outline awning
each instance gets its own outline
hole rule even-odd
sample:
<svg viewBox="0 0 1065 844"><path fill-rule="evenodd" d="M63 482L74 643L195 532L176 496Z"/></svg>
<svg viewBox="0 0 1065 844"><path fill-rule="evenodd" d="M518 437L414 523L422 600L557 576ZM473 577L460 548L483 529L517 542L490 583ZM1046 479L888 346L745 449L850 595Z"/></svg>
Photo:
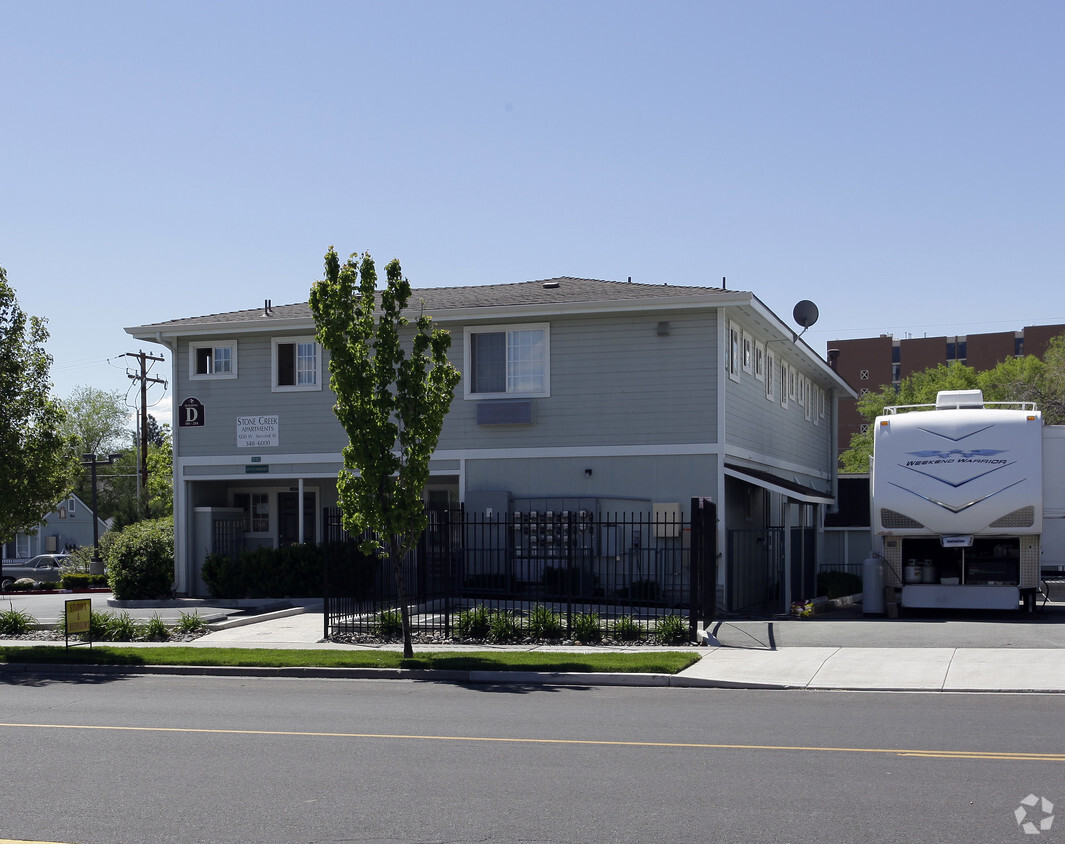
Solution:
<svg viewBox="0 0 1065 844"><path fill-rule="evenodd" d="M828 494L807 486L781 478L769 472L747 468L742 468L729 464L725 464L724 472L726 476L750 483L772 492L776 492L803 503L814 504L835 504L835 499Z"/></svg>

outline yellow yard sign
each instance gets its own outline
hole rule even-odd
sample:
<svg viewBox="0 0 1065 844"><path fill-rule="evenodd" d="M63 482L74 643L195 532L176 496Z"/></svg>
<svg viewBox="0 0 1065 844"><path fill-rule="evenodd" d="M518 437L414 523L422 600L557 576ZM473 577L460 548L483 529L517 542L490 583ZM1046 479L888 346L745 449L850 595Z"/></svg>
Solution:
<svg viewBox="0 0 1065 844"><path fill-rule="evenodd" d="M89 634L91 629L91 599L74 599L65 601L65 630L67 639L66 643L69 647L69 636L79 634ZM91 638L89 642L91 648Z"/></svg>

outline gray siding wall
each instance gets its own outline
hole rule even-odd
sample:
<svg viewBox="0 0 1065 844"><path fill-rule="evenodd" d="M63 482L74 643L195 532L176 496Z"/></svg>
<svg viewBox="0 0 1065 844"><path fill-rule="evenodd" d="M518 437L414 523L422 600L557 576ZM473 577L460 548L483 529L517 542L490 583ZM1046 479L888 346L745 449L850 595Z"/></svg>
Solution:
<svg viewBox="0 0 1065 844"><path fill-rule="evenodd" d="M818 399L816 388L806 400L815 402L809 419L805 408L799 403L797 395L789 398L787 407L783 407L780 396L781 388L779 371L781 343L777 342L770 346L777 358L774 373L766 372L766 378L775 376L773 400L766 399L766 383L741 368L738 382L725 375L725 437L727 446L747 450L770 461L778 461L790 465L828 468L828 456L831 449L831 399L826 396L824 417L819 416ZM814 373L796 368L796 375L811 377Z"/></svg>
<svg viewBox="0 0 1065 844"><path fill-rule="evenodd" d="M269 335L241 336L237 339L237 379L188 379L189 344L183 340L175 353L175 395L178 403L191 396L198 398L204 406L205 425L201 427L175 427L175 437L180 440L181 456L264 455L290 453L338 453L347 441L342 428L333 414L334 395L328 387L328 371L323 365L321 390L292 392L272 392L272 338L283 335ZM279 416L279 448L237 449L236 417L261 414Z"/></svg>
<svg viewBox="0 0 1065 844"><path fill-rule="evenodd" d="M440 450L491 448L683 444L714 442L719 343L714 314L669 316L669 335L657 335L658 316L566 317L550 322L550 397L533 399L533 424L523 425L477 425L477 400L465 400L460 382L438 446ZM205 426L174 429L180 454L185 457L339 453L348 439L333 413L334 395L328 387L328 368L323 364L321 391L271 392L271 340L275 335L240 336L237 340L237 379L189 379L189 342L181 341L174 355L176 402L195 396L204 406ZM279 444L278 448L237 449L236 417L262 414L279 416ZM452 339L451 362L463 369L463 327L451 325Z"/></svg>
<svg viewBox="0 0 1065 844"><path fill-rule="evenodd" d="M440 449L531 447L653 445L714 442L718 348L715 315L704 313L696 315L669 315L669 335L659 336L657 323L667 317L654 315L566 317L550 321L550 397L533 399L533 425L476 425L477 401L463 398L463 387L460 383L440 441ZM461 328L452 326L453 361L462 368L464 338Z"/></svg>
<svg viewBox="0 0 1065 844"><path fill-rule="evenodd" d="M685 514L690 510L690 499L697 496L714 497L719 463L714 455L637 457L569 458L468 460L466 466L467 491L509 491L513 497L591 498L614 501L619 510L625 510L624 501L629 500L635 503L648 501L680 503ZM587 468L593 469L590 478L584 474Z"/></svg>

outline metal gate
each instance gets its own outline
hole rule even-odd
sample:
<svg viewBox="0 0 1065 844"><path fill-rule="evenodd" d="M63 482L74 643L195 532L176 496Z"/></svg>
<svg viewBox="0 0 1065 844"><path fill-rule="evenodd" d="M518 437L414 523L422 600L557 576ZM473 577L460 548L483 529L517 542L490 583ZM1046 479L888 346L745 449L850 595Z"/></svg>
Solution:
<svg viewBox="0 0 1065 844"><path fill-rule="evenodd" d="M784 543L785 535L783 528L728 530L728 556L725 601L727 609L732 612L767 613L772 614L786 612L784 581Z"/></svg>

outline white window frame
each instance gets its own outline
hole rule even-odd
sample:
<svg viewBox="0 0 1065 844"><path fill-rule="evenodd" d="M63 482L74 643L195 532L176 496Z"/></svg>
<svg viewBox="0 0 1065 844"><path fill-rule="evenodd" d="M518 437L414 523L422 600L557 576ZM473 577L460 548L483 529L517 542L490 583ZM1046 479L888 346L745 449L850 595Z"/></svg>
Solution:
<svg viewBox="0 0 1065 844"><path fill-rule="evenodd" d="M775 356L771 350L766 349L765 362L765 398L769 401L775 401L775 382L776 372L775 374L776 361Z"/></svg>
<svg viewBox="0 0 1065 844"><path fill-rule="evenodd" d="M754 375L757 381L765 381L766 375L766 344L759 342L754 346Z"/></svg>
<svg viewBox="0 0 1065 844"><path fill-rule="evenodd" d="M780 403L782 408L788 408L789 404L788 387L791 374L790 366L785 362L781 361L780 366L781 383L780 390Z"/></svg>
<svg viewBox="0 0 1065 844"><path fill-rule="evenodd" d="M814 405L815 399L813 391L814 387L809 378L803 377L803 393L805 409L805 417L807 421L815 421Z"/></svg>
<svg viewBox="0 0 1065 844"><path fill-rule="evenodd" d="M743 330L741 344L741 367L744 372L752 375L754 368L754 341L750 334L745 330Z"/></svg>
<svg viewBox="0 0 1065 844"><path fill-rule="evenodd" d="M15 538L15 554L16 558L29 558L34 556L33 549L33 537L26 533L20 531Z"/></svg>
<svg viewBox="0 0 1065 844"><path fill-rule="evenodd" d="M214 380L233 379L237 378L237 341L201 341L190 343L189 348L189 380ZM214 371L203 373L197 372L198 354L201 349L210 349L212 370L217 359L216 350L227 349L230 353L230 371Z"/></svg>
<svg viewBox="0 0 1065 844"><path fill-rule="evenodd" d="M726 366L729 378L735 381L740 381L740 363L742 344L742 330L736 322L730 320L726 340Z"/></svg>
<svg viewBox="0 0 1065 844"><path fill-rule="evenodd" d="M481 326L464 328L464 350L463 375L464 398L468 400L496 399L505 397L522 398L544 398L550 396L550 323L528 323ZM543 331L543 389L524 391L507 389L495 392L473 392L474 380L472 376L473 368L473 336L483 334L507 334L506 346L508 354L506 366L509 369L509 334L522 331ZM509 371L506 380L509 381Z"/></svg>
<svg viewBox="0 0 1065 844"><path fill-rule="evenodd" d="M272 338L271 347L271 383L273 392L320 391L322 387L322 347L313 336L296 336L292 337L278 337ZM295 383L283 385L279 384L278 362L279 350L280 345L294 345L293 372ZM299 383L300 372L299 363L299 345L313 344L315 352L314 364L312 368L301 371L313 373L313 383Z"/></svg>
<svg viewBox="0 0 1065 844"><path fill-rule="evenodd" d="M271 488L237 488L230 491L232 506L244 509L245 521L244 537L263 539L274 537L276 524L275 520L276 512L276 493ZM257 503L266 508L265 516L266 524L266 530L254 530L256 517L262 515L255 512ZM247 509L237 502L237 496L248 495L248 504ZM266 500L255 501L256 496Z"/></svg>
<svg viewBox="0 0 1065 844"><path fill-rule="evenodd" d="M68 518L74 518L76 513L76 499L72 494L68 499L67 503L68 511Z"/></svg>

